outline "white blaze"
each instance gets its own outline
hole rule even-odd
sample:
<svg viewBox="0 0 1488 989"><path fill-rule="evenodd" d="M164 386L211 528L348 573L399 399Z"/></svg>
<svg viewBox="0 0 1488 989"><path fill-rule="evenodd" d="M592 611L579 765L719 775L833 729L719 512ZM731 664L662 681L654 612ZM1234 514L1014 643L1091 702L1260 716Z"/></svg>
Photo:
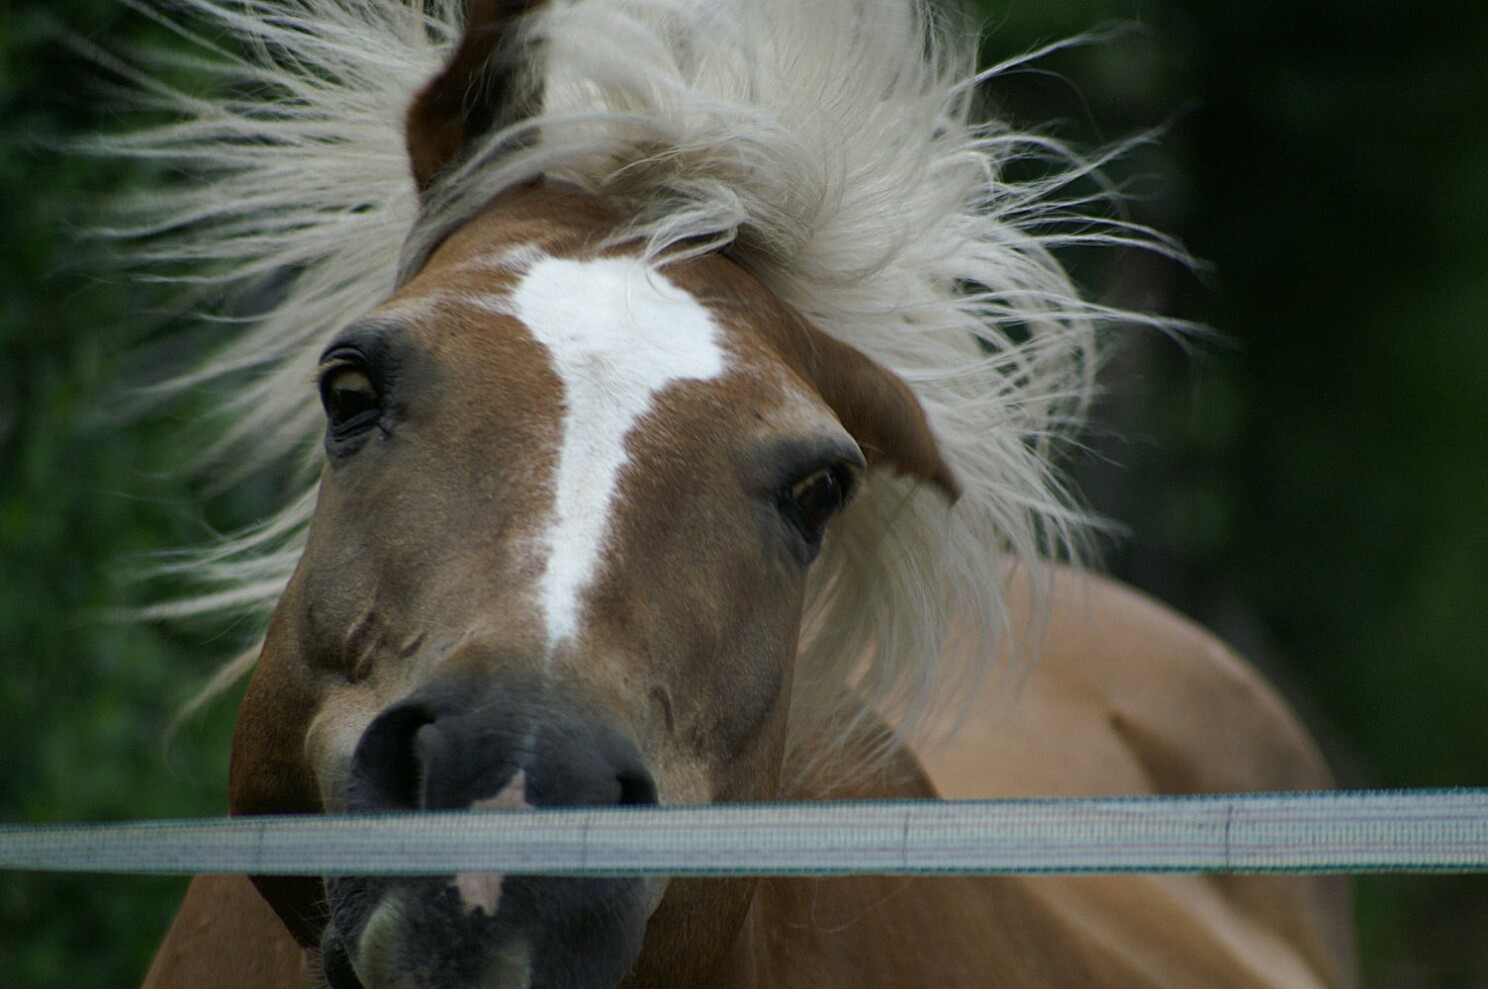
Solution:
<svg viewBox="0 0 1488 989"><path fill-rule="evenodd" d="M498 913L505 874L493 873L464 873L455 875L452 884L459 894L467 914L480 911L493 918ZM525 771L519 770L505 786L492 798L473 801L469 807L473 810L530 810L533 806L527 800Z"/></svg>
<svg viewBox="0 0 1488 989"><path fill-rule="evenodd" d="M627 461L626 438L663 389L678 381L711 379L724 373L724 357L720 330L711 315L696 299L635 258L576 260L543 258L534 262L511 295L510 310L547 349L564 389L563 433L555 481L555 505L547 536L549 558L539 589L551 646L578 635L581 597L594 578L604 549L620 475Z"/></svg>

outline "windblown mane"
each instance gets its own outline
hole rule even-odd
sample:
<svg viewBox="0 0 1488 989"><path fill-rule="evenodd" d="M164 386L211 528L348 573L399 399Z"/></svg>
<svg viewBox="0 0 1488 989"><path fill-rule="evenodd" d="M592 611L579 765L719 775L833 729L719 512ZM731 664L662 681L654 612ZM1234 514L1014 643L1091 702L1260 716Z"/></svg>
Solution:
<svg viewBox="0 0 1488 989"><path fill-rule="evenodd" d="M497 192L542 173L602 194L633 220L623 235L642 239L651 254L722 250L819 326L899 374L917 394L965 491L953 508L937 492L881 471L836 526L814 573L792 706L796 740L825 728L844 737L844 681L856 682L859 696L911 728L990 671L1010 640L999 596L1009 554L1025 566L1074 549L1084 521L1051 472L1052 444L1076 428L1094 385L1098 327L1135 317L1082 299L1051 252L1075 245L1136 245L1168 251L1160 238L1111 218L1090 162L1043 137L973 120L977 86L998 72L975 73L975 39L909 0L552 0L531 22L545 102L540 117L494 136L420 199L404 156L403 110L458 37L462 4L453 0L183 0L200 18L237 40L217 45L197 35L222 96L193 98L140 79L149 100L177 114L179 122L107 141L109 152L178 159L195 169L190 186L140 200L122 233L143 238L147 260L204 265L216 284L260 285L269 303L249 320L230 322L231 336L181 387L228 381L225 430L206 461L245 472L292 455L300 465L300 490L273 519L182 564L207 582L203 594L162 610L267 614L290 575L313 507L321 418L310 381L316 357L332 333L385 298L443 232L476 214ZM1036 179L1018 184L1003 177L1009 161L1034 159Z"/></svg>

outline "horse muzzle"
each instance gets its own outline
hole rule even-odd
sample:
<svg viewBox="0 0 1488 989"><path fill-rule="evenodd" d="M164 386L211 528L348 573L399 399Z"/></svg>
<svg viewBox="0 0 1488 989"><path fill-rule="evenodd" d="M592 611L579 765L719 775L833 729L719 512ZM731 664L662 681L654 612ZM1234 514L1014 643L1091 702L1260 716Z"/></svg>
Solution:
<svg viewBox="0 0 1488 989"><path fill-rule="evenodd" d="M468 874L436 877L333 877L325 881L332 919L322 938L322 962L330 989L610 989L624 977L638 956L655 891L652 883L636 878L596 879ZM576 806L648 805L657 803L657 788L635 745L621 732L556 695L556 689L525 691L472 688L468 680L432 682L379 715L364 732L355 750L346 791L347 812L368 813Z"/></svg>

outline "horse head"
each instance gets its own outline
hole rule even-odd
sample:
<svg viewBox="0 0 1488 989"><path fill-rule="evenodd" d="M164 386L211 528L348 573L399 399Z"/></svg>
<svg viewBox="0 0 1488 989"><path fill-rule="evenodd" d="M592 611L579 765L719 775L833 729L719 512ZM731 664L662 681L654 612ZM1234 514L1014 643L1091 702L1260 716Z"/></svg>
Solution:
<svg viewBox="0 0 1488 989"><path fill-rule="evenodd" d="M325 417L325 466L306 548L277 610L241 710L233 750L230 799L234 814L371 812L779 800L807 575L832 523L873 470L915 477L953 497L958 485L911 390L882 366L823 332L719 250L648 252L604 194L538 175L438 229L386 302L351 322L324 348L316 378ZM753 882L479 876L258 880L260 889L304 946L318 948L331 987L615 986L634 968L665 984L706 976L732 948L750 908ZM432 202L485 136L519 127L541 95L526 74L521 4L473 3L465 35L444 72L421 91L407 117L414 178Z"/></svg>

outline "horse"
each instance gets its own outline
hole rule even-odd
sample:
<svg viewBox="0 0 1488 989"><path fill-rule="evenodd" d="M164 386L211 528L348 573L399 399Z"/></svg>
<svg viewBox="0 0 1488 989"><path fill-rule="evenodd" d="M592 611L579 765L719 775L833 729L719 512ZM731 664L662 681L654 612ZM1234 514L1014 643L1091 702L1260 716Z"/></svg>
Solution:
<svg viewBox="0 0 1488 989"><path fill-rule="evenodd" d="M1075 544L1081 519L1052 476L1051 441L1075 423L1093 384L1097 328L1124 316L1078 296L1051 251L1063 243L1160 243L1124 221L1098 222L1068 189L1093 166L1081 158L1020 185L1001 177L1010 157L1061 158L1050 139L973 119L977 76L962 32L912 0L503 0L367 5L341 0L198 2L197 8L249 42L249 55L218 54L257 86L176 101L194 119L122 141L126 153L187 154L208 167L208 185L178 197L151 232L188 231L184 255L213 258L245 281L274 275L267 308L211 372L254 370L236 395L233 440L304 454L312 478L279 518L213 557L232 605L277 600L237 716L228 787L234 815L1207 792L1329 787L1328 769L1297 719L1258 674L1209 634L1118 583L1052 559ZM369 989L1006 986L1321 987L1355 984L1346 886L1311 876L588 878L462 874L431 877L196 877L145 980L146 989Z"/></svg>

